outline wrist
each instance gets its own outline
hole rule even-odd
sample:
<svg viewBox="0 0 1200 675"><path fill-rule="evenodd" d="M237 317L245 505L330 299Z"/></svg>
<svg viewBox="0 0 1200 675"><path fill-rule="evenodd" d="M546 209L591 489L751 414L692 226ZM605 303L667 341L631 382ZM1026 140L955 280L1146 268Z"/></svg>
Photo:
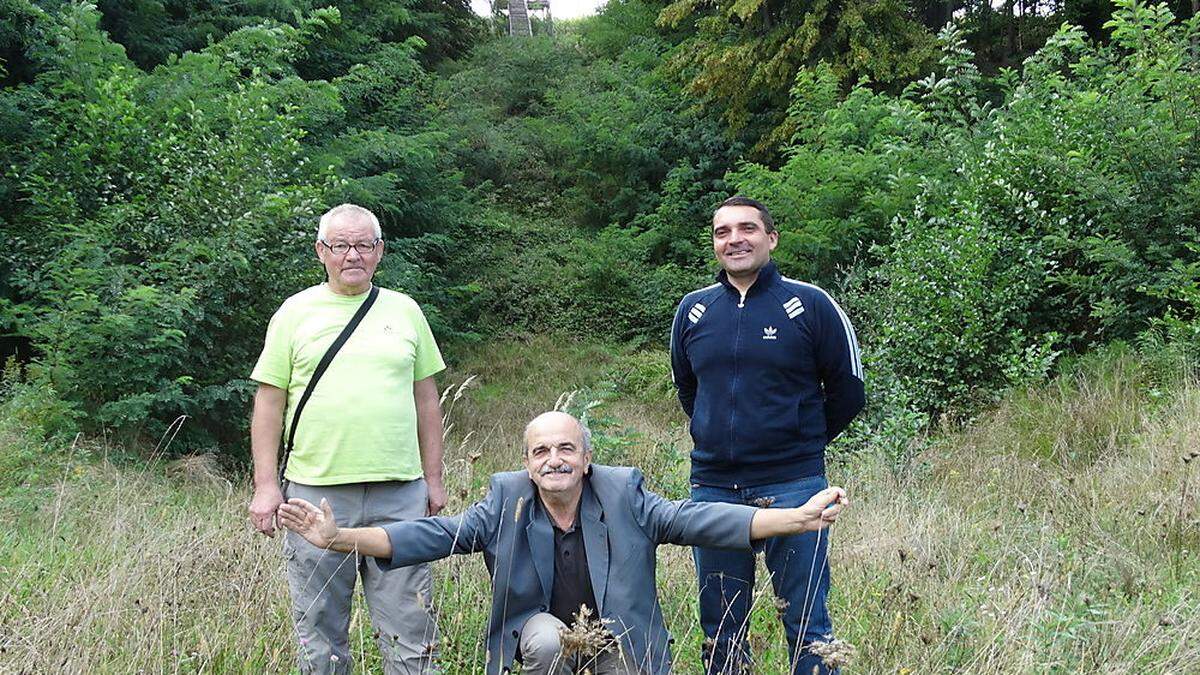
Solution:
<svg viewBox="0 0 1200 675"><path fill-rule="evenodd" d="M805 532L813 531L820 528L815 526L814 518L809 514L807 514L803 508L797 508L795 511L795 520L802 533Z"/></svg>
<svg viewBox="0 0 1200 675"><path fill-rule="evenodd" d="M282 492L278 481L273 475L269 478L263 478L255 477L253 484L256 492L271 492L269 491Z"/></svg>
<svg viewBox="0 0 1200 675"><path fill-rule="evenodd" d="M341 527L334 526L332 533L329 537L329 548L337 551L345 552L353 550L352 542L348 542L348 538Z"/></svg>

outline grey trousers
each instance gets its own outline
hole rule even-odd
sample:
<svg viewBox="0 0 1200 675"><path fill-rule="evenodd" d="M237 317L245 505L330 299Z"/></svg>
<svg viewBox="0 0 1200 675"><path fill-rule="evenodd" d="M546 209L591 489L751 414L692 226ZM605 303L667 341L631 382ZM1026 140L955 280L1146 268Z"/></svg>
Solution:
<svg viewBox="0 0 1200 675"><path fill-rule="evenodd" d="M566 675L589 672L593 675L618 675L635 674L640 672L626 655L615 650L602 652L597 656L563 655L559 630L567 628L563 622L550 613L538 613L527 620L520 634L520 650L523 675Z"/></svg>
<svg viewBox="0 0 1200 675"><path fill-rule="evenodd" d="M348 639L352 597L357 577L361 576L376 641L383 657L386 674L414 675L436 671L437 631L432 615L432 579L429 564L382 571L374 558L319 549L289 530L285 536L284 551L298 645L299 667L302 673L350 673L352 665ZM423 479L404 482L397 481L326 486L310 486L289 482L286 497L300 497L318 506L322 497L329 501L339 527L363 527L424 517L427 507L427 490Z"/></svg>

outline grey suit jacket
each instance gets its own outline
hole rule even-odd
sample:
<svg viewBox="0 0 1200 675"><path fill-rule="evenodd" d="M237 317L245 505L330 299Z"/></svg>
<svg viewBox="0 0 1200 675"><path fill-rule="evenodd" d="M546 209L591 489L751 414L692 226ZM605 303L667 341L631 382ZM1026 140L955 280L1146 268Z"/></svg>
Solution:
<svg viewBox="0 0 1200 675"><path fill-rule="evenodd" d="M656 546L666 543L724 548L750 549L750 523L756 508L740 505L667 500L644 489L642 473L637 469L594 465L585 483L580 511L587 560L599 613L644 673L668 673L671 661L669 639L655 587ZM390 561L380 560L382 568L406 566L458 554L482 552L492 579L493 591L488 629L486 673L493 675L508 671L515 659L521 628L532 615L549 610L554 570L554 538L552 524L536 496L536 488L525 471L493 474L487 496L455 517L438 516L384 525L394 551Z"/></svg>

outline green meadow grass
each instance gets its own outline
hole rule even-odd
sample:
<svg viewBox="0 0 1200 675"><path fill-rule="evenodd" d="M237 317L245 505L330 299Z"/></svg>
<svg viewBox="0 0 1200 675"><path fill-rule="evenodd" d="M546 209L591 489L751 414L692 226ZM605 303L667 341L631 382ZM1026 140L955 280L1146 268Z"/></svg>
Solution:
<svg viewBox="0 0 1200 675"><path fill-rule="evenodd" d="M1187 372L1166 378L1135 355L1113 351L1084 360L1053 381L1013 394L970 424L936 433L902 471L873 456L843 455L831 462L830 478L848 487L853 505L830 533L834 586L830 605L838 635L858 651L848 672L1081 673L1105 672L1184 673L1200 669L1200 528L1198 506L1200 460L1183 461L1200 446L1200 386ZM113 460L103 439L45 443L32 437L21 415L8 414L0 425L0 672L278 672L291 670L294 654L279 540L252 534L244 509L250 495L245 476L227 476L205 457L165 462ZM665 355L544 339L474 348L441 377L447 421L447 478L453 513L482 495L489 473L519 466L521 429L532 415L560 404L588 415L595 430L598 461L635 464L645 469L654 488L674 498L686 495L688 438L670 391ZM448 673L480 672L490 583L480 556L440 561L435 566L443 670ZM690 550L670 546L659 549L659 589L668 625L677 639L675 672L698 673L699 633ZM784 673L788 656L762 566L751 636L764 673ZM381 671L364 605L358 601L351 623L357 670Z"/></svg>

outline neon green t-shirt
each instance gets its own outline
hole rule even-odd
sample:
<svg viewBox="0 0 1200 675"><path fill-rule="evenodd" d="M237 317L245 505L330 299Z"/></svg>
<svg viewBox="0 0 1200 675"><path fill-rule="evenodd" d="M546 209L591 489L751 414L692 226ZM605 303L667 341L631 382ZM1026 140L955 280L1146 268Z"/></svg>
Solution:
<svg viewBox="0 0 1200 675"><path fill-rule="evenodd" d="M425 317L416 302L405 294L380 288L379 297L321 377L306 405L297 429L294 448L286 469L286 479L304 484L324 485L391 480L411 480L422 476L412 384L446 368ZM294 411L320 359L368 295L341 296L322 283L289 297L274 314L268 326L264 347L250 378L288 391L282 443L286 443Z"/></svg>

